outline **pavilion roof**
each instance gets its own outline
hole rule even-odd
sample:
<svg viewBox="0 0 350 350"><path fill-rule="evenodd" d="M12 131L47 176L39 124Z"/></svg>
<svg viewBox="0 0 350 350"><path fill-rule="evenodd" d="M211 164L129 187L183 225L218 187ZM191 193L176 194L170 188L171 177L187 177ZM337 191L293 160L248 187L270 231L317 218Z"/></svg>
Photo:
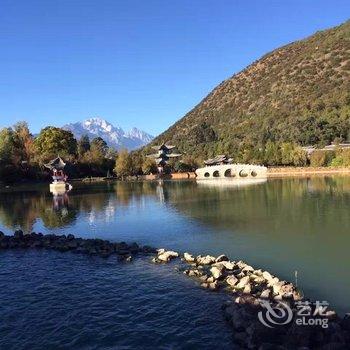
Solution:
<svg viewBox="0 0 350 350"><path fill-rule="evenodd" d="M50 161L49 163L43 165L47 168L51 170L55 169L58 170L63 170L66 165L66 164L62 159L62 158L58 156L58 157Z"/></svg>
<svg viewBox="0 0 350 350"><path fill-rule="evenodd" d="M153 149L158 150L165 149L169 149L169 150L174 148L177 147L173 145L169 145L164 143L163 144L154 146L152 146Z"/></svg>
<svg viewBox="0 0 350 350"><path fill-rule="evenodd" d="M204 161L205 165L213 165L220 164L225 163L223 164L228 164L232 163L233 159L231 158L229 158L225 155L219 155L211 159Z"/></svg>

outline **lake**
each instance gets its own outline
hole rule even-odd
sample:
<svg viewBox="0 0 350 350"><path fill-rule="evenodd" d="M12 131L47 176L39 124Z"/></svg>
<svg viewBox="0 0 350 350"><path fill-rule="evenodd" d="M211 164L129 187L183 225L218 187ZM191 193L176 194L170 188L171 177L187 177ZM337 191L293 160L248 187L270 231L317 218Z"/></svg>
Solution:
<svg viewBox="0 0 350 350"><path fill-rule="evenodd" d="M140 182L118 182L91 184L75 183L72 191L65 196L55 198L48 192L48 185L34 185L2 190L0 194L0 230L9 234L19 227L24 231L63 234L71 233L81 237L96 237L116 241L135 242L199 254L226 254L233 259L242 259L255 267L268 270L281 278L294 282L312 299L328 301L340 314L350 311L348 297L350 293L350 177L315 177L305 178L272 179L265 182L240 186L190 181ZM169 348L182 346L208 348L213 347L221 338L223 346L232 347L230 336L220 313L220 298L207 291L199 291L194 284L164 265L159 269L143 259L132 264L116 268L114 262L79 256L69 256L55 252L0 252L0 297L9 303L0 307L0 311L14 328L32 319L48 331L37 338L43 340L50 333L53 345L92 349L94 342L106 348L117 345L135 348L141 339L145 339L145 344L157 344ZM30 336L34 328L27 325L23 330L23 342L11 340L15 336L5 326L0 327L1 346L20 348L22 343L32 348L41 348ZM22 295L26 296L20 303L9 295ZM52 318L46 322L48 312L57 322L50 328ZM193 304L192 321L187 313ZM82 289L86 293L84 299L80 293ZM20 322L15 314L23 316ZM81 312L89 309L88 316ZM82 330L84 325L89 324L86 330ZM39 307L39 316L34 313Z"/></svg>

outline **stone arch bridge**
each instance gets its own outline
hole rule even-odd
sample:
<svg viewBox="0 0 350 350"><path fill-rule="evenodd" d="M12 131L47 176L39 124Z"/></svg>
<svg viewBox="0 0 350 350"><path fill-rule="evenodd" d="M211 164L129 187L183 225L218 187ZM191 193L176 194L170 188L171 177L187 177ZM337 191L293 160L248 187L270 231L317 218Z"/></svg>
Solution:
<svg viewBox="0 0 350 350"><path fill-rule="evenodd" d="M231 178L235 179L254 178L267 178L267 168L263 166L258 165L242 164L224 164L220 165L207 166L196 170L197 179L226 179Z"/></svg>

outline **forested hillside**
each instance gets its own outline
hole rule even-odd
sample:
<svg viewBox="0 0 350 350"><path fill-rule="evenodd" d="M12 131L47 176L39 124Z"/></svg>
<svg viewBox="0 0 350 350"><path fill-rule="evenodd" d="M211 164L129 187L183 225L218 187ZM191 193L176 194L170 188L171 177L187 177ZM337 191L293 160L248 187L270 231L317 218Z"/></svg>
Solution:
<svg viewBox="0 0 350 350"><path fill-rule="evenodd" d="M237 160L248 161L269 144L270 148L283 142L301 145L316 144L320 145L339 140L350 140L350 21L337 27L318 32L310 37L287 45L267 54L237 74L224 81L218 86L193 109L176 123L154 140L152 144L168 141L177 145L179 150L200 159L223 153L231 155Z"/></svg>

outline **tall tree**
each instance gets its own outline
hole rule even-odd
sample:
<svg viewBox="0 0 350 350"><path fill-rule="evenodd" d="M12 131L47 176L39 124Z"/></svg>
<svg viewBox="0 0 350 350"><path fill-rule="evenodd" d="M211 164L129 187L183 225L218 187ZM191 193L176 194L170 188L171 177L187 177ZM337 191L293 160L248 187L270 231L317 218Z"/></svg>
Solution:
<svg viewBox="0 0 350 350"><path fill-rule="evenodd" d="M77 147L78 151L78 155L80 159L83 158L87 151L88 152L90 149L90 140L88 136L89 135L83 135L78 142Z"/></svg>
<svg viewBox="0 0 350 350"><path fill-rule="evenodd" d="M16 148L15 152L18 159L17 160L19 163L24 161L28 163L32 162L34 158L35 151L34 146L34 140L33 136L30 132L27 122L22 121L17 123L13 126L14 134L15 148Z"/></svg>
<svg viewBox="0 0 350 350"><path fill-rule="evenodd" d="M40 160L42 161L46 161L50 159L59 155L71 159L75 157L77 152L77 142L72 133L72 132L61 129L56 127L49 126L43 129L42 129L39 135L35 140L35 148Z"/></svg>
<svg viewBox="0 0 350 350"><path fill-rule="evenodd" d="M117 175L117 176L122 178L123 180L125 176L126 176L130 175L132 171L132 160L127 150L121 150L118 155L115 166L114 171Z"/></svg>
<svg viewBox="0 0 350 350"><path fill-rule="evenodd" d="M10 128L4 128L0 130L0 162L3 164L8 164L13 162L15 153L15 142L14 133L12 129Z"/></svg>

